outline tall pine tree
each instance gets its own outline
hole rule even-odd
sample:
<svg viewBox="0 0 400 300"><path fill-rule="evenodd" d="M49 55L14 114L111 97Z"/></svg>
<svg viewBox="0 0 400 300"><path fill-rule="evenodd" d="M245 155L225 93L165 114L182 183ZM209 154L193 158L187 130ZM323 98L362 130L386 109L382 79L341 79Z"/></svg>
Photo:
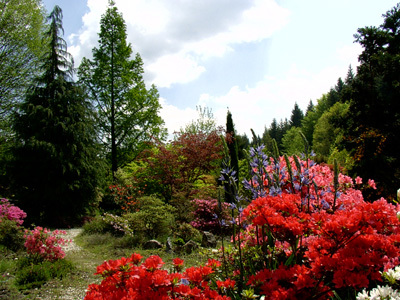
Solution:
<svg viewBox="0 0 400 300"><path fill-rule="evenodd" d="M42 75L36 79L36 84L31 87L14 120L17 144L14 149L14 158L10 171L14 186L14 190L19 206L27 212L28 220L38 225L62 226L73 225L85 214L91 202L95 199L98 182L98 174L99 166L97 162L96 141L90 105L86 100L82 89L71 81L73 73L73 65L72 58L68 52L66 43L63 39L62 12L60 7L56 6L48 17L49 26L43 43L46 53L41 62Z"/></svg>
<svg viewBox="0 0 400 300"><path fill-rule="evenodd" d="M110 0L108 7L100 22L99 47L93 49L93 61L85 58L83 59L78 72L80 82L85 85L91 99L97 108L99 126L101 139L106 149L111 166L113 177L118 168L131 161L142 151L147 141L154 137L162 138L166 135L163 126L164 122L159 115L160 106L158 92L154 84L150 89L146 89L143 77L143 63L140 55L136 54L135 58L131 60L132 50L131 44L127 43L126 25L121 13L117 9L114 2Z"/></svg>

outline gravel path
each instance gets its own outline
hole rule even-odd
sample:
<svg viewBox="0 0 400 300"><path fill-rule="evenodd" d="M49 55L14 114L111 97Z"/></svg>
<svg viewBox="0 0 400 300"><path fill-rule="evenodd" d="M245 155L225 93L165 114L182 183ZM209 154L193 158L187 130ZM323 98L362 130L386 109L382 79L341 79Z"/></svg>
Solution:
<svg viewBox="0 0 400 300"><path fill-rule="evenodd" d="M69 281L51 281L47 283L41 288L37 290L37 294L35 293L27 297L27 299L54 300L54 299L71 300L83 299L85 295L88 284L94 282L90 275L95 272L96 266L93 255L83 249L75 243L75 239L82 231L81 227L80 228L64 230L67 235L61 235L62 238L66 240L71 240L68 244L62 247L66 254L66 258L70 257L75 257L74 260L79 256L78 268L79 270L72 275L74 277L73 284ZM85 269L85 265L90 266L86 269L89 269L90 274ZM78 279L79 285L75 284Z"/></svg>
<svg viewBox="0 0 400 300"><path fill-rule="evenodd" d="M82 228L75 228L73 229L69 229L65 230L67 234L66 235L62 235L63 239L72 241L66 245L62 247L65 252L66 253L67 253L71 251L79 251L83 249L80 246L76 245L74 238L77 236L82 232Z"/></svg>

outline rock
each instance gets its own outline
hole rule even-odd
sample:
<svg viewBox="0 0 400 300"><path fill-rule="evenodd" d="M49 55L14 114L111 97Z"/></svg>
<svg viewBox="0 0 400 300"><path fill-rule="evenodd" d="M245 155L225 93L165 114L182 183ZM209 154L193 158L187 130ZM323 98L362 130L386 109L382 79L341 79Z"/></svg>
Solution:
<svg viewBox="0 0 400 300"><path fill-rule="evenodd" d="M201 242L202 247L209 248L215 248L217 244L217 240L215 236L212 233L205 231L203 233L202 240L202 244Z"/></svg>
<svg viewBox="0 0 400 300"><path fill-rule="evenodd" d="M171 240L169 236L167 239L166 246L166 252L173 252L173 245Z"/></svg>
<svg viewBox="0 0 400 300"><path fill-rule="evenodd" d="M159 249L163 247L163 245L159 242L156 240L150 240L148 241L143 244L143 248L146 249Z"/></svg>
<svg viewBox="0 0 400 300"><path fill-rule="evenodd" d="M197 243L191 240L190 240L183 246L183 250L188 254L190 254L195 250L199 248L199 247Z"/></svg>

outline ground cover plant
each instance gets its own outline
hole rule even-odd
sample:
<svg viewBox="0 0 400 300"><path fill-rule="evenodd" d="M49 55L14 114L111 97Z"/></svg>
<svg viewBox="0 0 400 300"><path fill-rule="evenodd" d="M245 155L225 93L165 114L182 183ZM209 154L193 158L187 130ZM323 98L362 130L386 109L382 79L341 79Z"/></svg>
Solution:
<svg viewBox="0 0 400 300"><path fill-rule="evenodd" d="M220 259L205 265L186 269L175 269L170 272L162 268L163 262L159 257L154 256L141 263L138 255L106 262L97 268L97 274L102 276L102 283L90 285L86 299L98 299L112 292L118 294L120 300L134 295L135 299L148 299L152 294L162 299L257 299L263 296L267 299L327 299L334 297L345 299L353 299L375 288L383 281L382 274L387 274L399 264L400 224L398 217L399 207L389 203L382 198L370 203L364 200L360 188L362 184L362 178L353 179L338 172L337 163L333 169L315 163L308 157L303 158L280 156L276 153L269 158L260 147L250 149L251 178L243 182L252 197L246 200L243 194L239 194L233 172L228 163L223 169L221 178L231 186L234 202L229 205L234 213L235 230L232 239L232 246L222 246ZM367 180L367 186L372 189L376 188L374 180ZM144 287L139 292L138 286Z"/></svg>

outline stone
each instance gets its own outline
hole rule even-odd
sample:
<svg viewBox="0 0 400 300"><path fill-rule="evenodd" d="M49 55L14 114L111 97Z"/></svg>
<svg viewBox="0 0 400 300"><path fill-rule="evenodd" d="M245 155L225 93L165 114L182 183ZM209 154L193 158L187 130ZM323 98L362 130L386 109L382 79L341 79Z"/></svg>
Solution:
<svg viewBox="0 0 400 300"><path fill-rule="evenodd" d="M190 254L195 250L199 248L199 245L195 242L191 240L190 240L183 246L183 250L188 254Z"/></svg>
<svg viewBox="0 0 400 300"><path fill-rule="evenodd" d="M153 249L159 249L163 247L163 246L159 241L155 240L150 240L148 241L143 244L143 248L148 250Z"/></svg>
<svg viewBox="0 0 400 300"><path fill-rule="evenodd" d="M209 248L215 248L217 244L217 240L215 236L211 233L210 232L204 231L202 237L202 244L201 242L202 247Z"/></svg>
<svg viewBox="0 0 400 300"><path fill-rule="evenodd" d="M173 244L170 237L167 238L166 247L166 252L173 252Z"/></svg>

